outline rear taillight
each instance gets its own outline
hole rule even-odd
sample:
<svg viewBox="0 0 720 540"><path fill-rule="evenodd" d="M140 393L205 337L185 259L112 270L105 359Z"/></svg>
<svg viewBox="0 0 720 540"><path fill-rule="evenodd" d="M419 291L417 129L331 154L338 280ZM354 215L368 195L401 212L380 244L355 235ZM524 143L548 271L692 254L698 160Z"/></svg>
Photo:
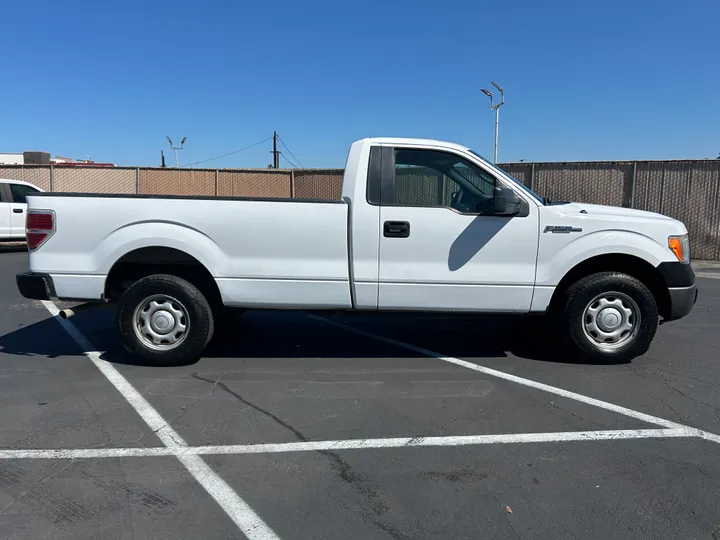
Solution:
<svg viewBox="0 0 720 540"><path fill-rule="evenodd" d="M31 210L27 212L26 223L26 240L29 251L36 250L54 234L55 230L55 215L53 211Z"/></svg>

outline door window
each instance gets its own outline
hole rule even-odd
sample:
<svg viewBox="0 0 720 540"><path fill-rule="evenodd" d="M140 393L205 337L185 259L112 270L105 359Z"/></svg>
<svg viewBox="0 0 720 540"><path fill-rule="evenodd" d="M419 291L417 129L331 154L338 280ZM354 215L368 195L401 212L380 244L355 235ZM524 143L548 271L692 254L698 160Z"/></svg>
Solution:
<svg viewBox="0 0 720 540"><path fill-rule="evenodd" d="M26 203L26 198L27 196L38 192L38 190L30 186L20 184L16 184L10 183L9 185L12 197L12 202L17 203Z"/></svg>
<svg viewBox="0 0 720 540"><path fill-rule="evenodd" d="M447 152L419 149L395 149L395 176L394 205L424 207L448 207L462 213L493 215L493 198L496 182L495 178L464 158Z"/></svg>

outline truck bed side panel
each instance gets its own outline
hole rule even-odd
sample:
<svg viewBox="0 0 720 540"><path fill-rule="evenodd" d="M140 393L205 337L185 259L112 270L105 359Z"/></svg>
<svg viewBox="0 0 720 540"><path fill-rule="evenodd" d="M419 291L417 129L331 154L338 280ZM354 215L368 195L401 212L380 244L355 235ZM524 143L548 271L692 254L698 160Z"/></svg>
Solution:
<svg viewBox="0 0 720 540"><path fill-rule="evenodd" d="M72 298L98 299L103 292L100 286L116 261L129 252L146 247L165 247L177 249L194 257L215 277L224 299L229 305L262 305L266 307L309 305L320 307L350 307L347 235L347 205L335 202L309 202L88 196L84 197L55 195L28 197L30 208L55 210L56 216L56 232L39 250L30 254L30 271L59 276L57 295L64 298L63 283L72 283ZM87 291L78 282L84 276L96 276L87 280Z"/></svg>

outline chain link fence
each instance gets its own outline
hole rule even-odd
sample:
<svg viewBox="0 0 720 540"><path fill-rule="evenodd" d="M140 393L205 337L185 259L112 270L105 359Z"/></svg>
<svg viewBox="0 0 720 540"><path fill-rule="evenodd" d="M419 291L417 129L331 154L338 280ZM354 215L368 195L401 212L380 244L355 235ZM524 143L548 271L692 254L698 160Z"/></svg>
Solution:
<svg viewBox="0 0 720 540"><path fill-rule="evenodd" d="M52 191L52 169L47 166L30 165L18 166L0 166L0 178L5 179L17 180L30 183L45 191Z"/></svg>
<svg viewBox="0 0 720 540"><path fill-rule="evenodd" d="M695 259L720 260L720 160L681 160L677 161L589 162L557 163L515 163L499 165L515 178L538 193L553 200L564 200L627 207L659 213L681 220L687 227L691 237L692 255Z"/></svg>
<svg viewBox="0 0 720 540"><path fill-rule="evenodd" d="M503 169L520 182L551 200L564 200L626 207L661 213L682 220L690 232L693 255L696 259L720 260L720 160L684 160L676 161L518 163L499 164ZM31 183L46 191L98 193L278 198L340 199L344 169L193 169L21 165L0 166L0 178L19 180ZM398 180L398 197L405 201L422 201L428 198L446 200L450 195L442 178L415 171L405 171Z"/></svg>
<svg viewBox="0 0 720 540"><path fill-rule="evenodd" d="M52 167L53 191L64 192L104 193L123 194L136 194L136 168L102 167L95 168L77 167Z"/></svg>
<svg viewBox="0 0 720 540"><path fill-rule="evenodd" d="M292 190L294 198L312 198L338 200L341 198L341 192L344 169L298 169L292 171L293 175L292 182Z"/></svg>
<svg viewBox="0 0 720 540"><path fill-rule="evenodd" d="M293 198L292 187L292 171L277 169L252 169L250 170L223 170L218 172L217 183L219 196L248 197L277 198Z"/></svg>

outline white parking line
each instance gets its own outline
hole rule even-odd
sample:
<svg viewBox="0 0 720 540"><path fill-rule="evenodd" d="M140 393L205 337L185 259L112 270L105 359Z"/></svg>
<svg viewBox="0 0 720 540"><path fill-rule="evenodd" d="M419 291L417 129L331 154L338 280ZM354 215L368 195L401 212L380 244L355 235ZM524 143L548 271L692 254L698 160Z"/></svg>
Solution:
<svg viewBox="0 0 720 540"><path fill-rule="evenodd" d="M189 451L199 454L244 454L352 450L421 447L471 446L476 445L537 443L637 439L693 437L697 435L689 430L677 429L639 429L635 430L617 430L570 432L506 434L492 435L421 437L320 441L269 444L204 446L191 447Z"/></svg>
<svg viewBox="0 0 720 540"><path fill-rule="evenodd" d="M720 435L708 432L607 402L566 390L483 366L453 357L447 356L391 338L356 328L347 324L341 323L317 315L309 314L311 318L351 332L415 352L421 355L430 357L473 370L494 377L503 379L570 399L620 414L652 424L658 425L671 430L683 430L696 436L713 442L720 443Z"/></svg>
<svg viewBox="0 0 720 540"><path fill-rule="evenodd" d="M59 310L52 301L42 301L46 308L76 342L86 356L90 359L136 411L150 428L156 433L165 446L172 450L176 450L175 455L198 482L222 508L244 534L251 540L280 540L276 534L232 488L197 455L177 452L180 448L187 448L187 444L183 439L121 374L117 371L113 365L100 358L100 354L92 344L72 322L58 317Z"/></svg>
<svg viewBox="0 0 720 540"><path fill-rule="evenodd" d="M74 459L136 457L157 457L168 456L183 457L195 455L231 455L353 450L422 447L444 447L501 444L516 444L641 439L697 437L696 430L680 429L636 429L632 430L613 430L545 433L530 433L464 436L442 436L313 441L282 443L270 443L243 445L213 445L140 448L54 449L25 449L0 450L0 459Z"/></svg>
<svg viewBox="0 0 720 540"><path fill-rule="evenodd" d="M163 447L138 447L136 448L100 448L78 449L0 449L0 459L80 459L103 458L144 457L173 456L177 456L177 450L173 448Z"/></svg>

